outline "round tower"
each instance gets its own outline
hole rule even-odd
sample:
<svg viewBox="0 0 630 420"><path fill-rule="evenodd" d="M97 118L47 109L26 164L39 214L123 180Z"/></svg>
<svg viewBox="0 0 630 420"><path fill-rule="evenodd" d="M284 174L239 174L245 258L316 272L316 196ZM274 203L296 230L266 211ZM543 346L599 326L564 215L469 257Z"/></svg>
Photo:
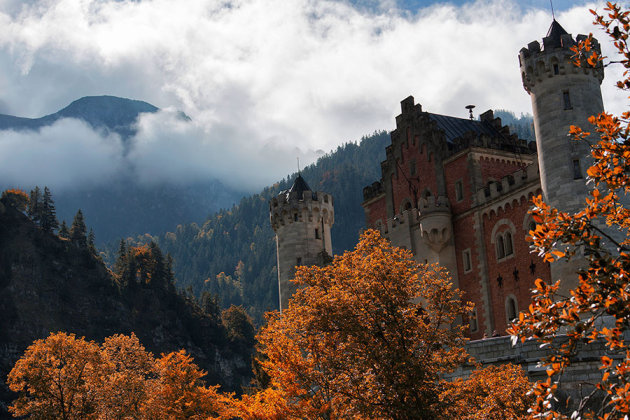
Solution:
<svg viewBox="0 0 630 420"><path fill-rule="evenodd" d="M290 189L282 192L270 201L270 219L272 227L276 234L277 252L277 262L280 311L287 307L289 299L297 287L290 281L294 276L296 266L324 265L332 255L331 236L331 228L334 222L334 208L332 195L322 192L313 192L302 177L298 175Z"/></svg>
<svg viewBox="0 0 630 420"><path fill-rule="evenodd" d="M575 212L584 206L588 190L586 183L586 171L591 164L592 160L588 143L576 141L569 136L570 126L574 125L594 134L594 126L587 121L589 117L604 112L600 86L605 74L601 61L595 68L589 67L584 59L581 67L576 66L571 58L575 53L570 49L588 36L580 35L575 39L554 19L541 47L536 40L520 51L519 57L520 69L524 88L529 93L532 103L541 184L544 200L549 204L563 211ZM577 271L583 266L584 260L580 258L574 258L570 261L559 260L550 265L552 281L562 280L560 292L566 293L577 284ZM592 48L599 54L601 48L595 39ZM590 141L596 141L598 136L591 134Z"/></svg>
<svg viewBox="0 0 630 420"><path fill-rule="evenodd" d="M575 211L584 205L584 200L588 190L585 183L586 171L590 165L590 150L587 142L576 142L568 135L571 125L579 126L585 131L594 132L593 127L587 119L604 111L600 87L604 74L603 66L600 61L596 68L589 67L584 59L582 67L577 67L571 58L575 53L570 49L588 36L578 35L575 41L554 18L541 47L538 41L533 41L520 51L519 57L520 69L524 88L530 94L532 104L541 183L545 201L555 207L565 211ZM592 46L596 52L600 54L600 47L596 40Z"/></svg>

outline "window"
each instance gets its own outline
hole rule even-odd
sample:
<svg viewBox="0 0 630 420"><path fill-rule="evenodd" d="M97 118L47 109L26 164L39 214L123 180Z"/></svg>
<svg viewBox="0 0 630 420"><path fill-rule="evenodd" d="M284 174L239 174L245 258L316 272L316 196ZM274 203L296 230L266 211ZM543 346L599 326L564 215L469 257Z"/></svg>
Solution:
<svg viewBox="0 0 630 420"><path fill-rule="evenodd" d="M296 213L294 213L294 221L298 221L298 214Z"/></svg>
<svg viewBox="0 0 630 420"><path fill-rule="evenodd" d="M315 237L316 239L320 239L319 231L316 227L315 232Z"/></svg>
<svg viewBox="0 0 630 420"><path fill-rule="evenodd" d="M568 91L564 91L563 94L564 109L567 110L568 110L572 109L570 97L570 95Z"/></svg>
<svg viewBox="0 0 630 420"><path fill-rule="evenodd" d="M509 232L505 232L504 237L505 255L508 256L513 254L513 247L512 236L510 232L508 231Z"/></svg>
<svg viewBox="0 0 630 420"><path fill-rule="evenodd" d="M471 253L470 249L467 249L462 252L462 257L464 272L470 272L472 269Z"/></svg>
<svg viewBox="0 0 630 420"><path fill-rule="evenodd" d="M559 73L559 68L558 64L553 64L553 70L555 75L558 75Z"/></svg>
<svg viewBox="0 0 630 420"><path fill-rule="evenodd" d="M513 255L513 242L512 235L510 231L505 231L507 232L497 234L496 239L496 247L497 259L500 260L509 256Z"/></svg>
<svg viewBox="0 0 630 420"><path fill-rule="evenodd" d="M302 259L301 257L297 257L296 267L297 266L301 266L302 264Z"/></svg>
<svg viewBox="0 0 630 420"><path fill-rule="evenodd" d="M509 296L506 300L506 316L508 323L510 323L517 318L518 311L517 307L517 303L515 298L511 296Z"/></svg>
<svg viewBox="0 0 630 420"><path fill-rule="evenodd" d="M497 253L497 257L498 259L502 259L505 257L505 253L504 240L502 235L498 235L496 243Z"/></svg>
<svg viewBox="0 0 630 420"><path fill-rule="evenodd" d="M461 180L457 180L455 184L455 192L456 200L458 201L462 201L463 199L463 183Z"/></svg>
<svg viewBox="0 0 630 420"><path fill-rule="evenodd" d="M476 308L471 312L469 322L470 332L473 333L478 331L477 311Z"/></svg>
<svg viewBox="0 0 630 420"><path fill-rule="evenodd" d="M581 168L580 161L579 159L575 159L572 161L573 165L573 178L575 179L579 179L583 178Z"/></svg>
<svg viewBox="0 0 630 420"><path fill-rule="evenodd" d="M409 163L410 169L410 176L415 176L416 174L416 162L415 160L411 160Z"/></svg>

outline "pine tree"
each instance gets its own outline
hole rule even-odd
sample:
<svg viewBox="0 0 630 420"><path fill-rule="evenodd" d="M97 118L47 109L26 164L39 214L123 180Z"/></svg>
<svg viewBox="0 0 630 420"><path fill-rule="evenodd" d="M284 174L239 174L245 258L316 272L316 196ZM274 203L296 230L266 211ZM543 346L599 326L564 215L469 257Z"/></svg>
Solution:
<svg viewBox="0 0 630 420"><path fill-rule="evenodd" d="M91 253L92 252L96 256L97 252L95 245L95 235L93 231L93 229L90 229L87 239L87 246Z"/></svg>
<svg viewBox="0 0 630 420"><path fill-rule="evenodd" d="M122 276L126 264L127 258L127 250L126 241L121 238L117 254L117 259L115 265L115 272L120 276Z"/></svg>
<svg viewBox="0 0 630 420"><path fill-rule="evenodd" d="M86 235L87 229L85 224L83 215L80 209L76 212L70 231L70 240L77 245L82 248L87 248L87 239Z"/></svg>
<svg viewBox="0 0 630 420"><path fill-rule="evenodd" d="M29 204L27 212L28 216L37 224L40 220L41 216L42 196L40 188L37 186L32 190L30 192L30 197Z"/></svg>
<svg viewBox="0 0 630 420"><path fill-rule="evenodd" d="M70 232L65 221L66 220L62 221L61 227L59 229L58 235L60 238L69 239L70 239Z"/></svg>
<svg viewBox="0 0 630 420"><path fill-rule="evenodd" d="M42 200L39 218L40 220L40 227L46 232L51 233L59 227L59 225L56 216L56 212L53 199L50 190L45 186L44 191L43 200Z"/></svg>

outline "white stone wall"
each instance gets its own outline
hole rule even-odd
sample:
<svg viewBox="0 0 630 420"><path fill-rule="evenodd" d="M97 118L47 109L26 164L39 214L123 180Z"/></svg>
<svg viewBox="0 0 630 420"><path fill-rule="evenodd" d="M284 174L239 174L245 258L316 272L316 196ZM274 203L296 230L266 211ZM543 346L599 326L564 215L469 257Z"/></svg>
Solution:
<svg viewBox="0 0 630 420"><path fill-rule="evenodd" d="M305 191L302 200L292 197L287 201L283 195L273 199L270 204L272 226L276 234L279 293L280 310L287 307L289 299L296 289L295 285L291 282L295 274L295 268L300 258L300 265L308 266L320 263L322 250L332 257L332 250L330 230L334 222L334 210L332 197L328 194L321 192L316 192L317 200L313 200L313 194L309 191Z"/></svg>

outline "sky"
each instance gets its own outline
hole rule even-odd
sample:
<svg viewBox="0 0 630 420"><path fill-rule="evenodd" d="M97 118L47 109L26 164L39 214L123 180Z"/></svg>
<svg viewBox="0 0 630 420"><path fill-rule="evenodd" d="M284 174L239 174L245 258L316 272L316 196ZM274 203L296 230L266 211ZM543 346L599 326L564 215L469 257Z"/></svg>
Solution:
<svg viewBox="0 0 630 420"><path fill-rule="evenodd" d="M185 0L0 0L0 113L34 118L55 112L84 95L111 95L142 100L164 109L160 114L143 116L138 122L139 130L129 154L124 154L117 136L96 132L77 121L64 121L35 133L0 132L0 181L16 184L46 184L60 189L81 187L106 182L132 167L140 182L185 182L217 177L234 187L253 191L296 171L296 156L305 165L344 142L354 141L377 130L394 130L401 100L411 95L429 112L466 117L468 104L475 104L477 114L491 108L531 114L531 102L520 81L517 53L531 41L543 39L552 19L548 0L463 0L448 2L412 0ZM571 34L594 32L610 56L610 45L594 26L588 8L603 9L603 2L555 0L555 17ZM620 71L609 68L602 87L606 109L618 113L628 105L624 95L613 88ZM193 119L189 124L176 118L178 109Z"/></svg>

